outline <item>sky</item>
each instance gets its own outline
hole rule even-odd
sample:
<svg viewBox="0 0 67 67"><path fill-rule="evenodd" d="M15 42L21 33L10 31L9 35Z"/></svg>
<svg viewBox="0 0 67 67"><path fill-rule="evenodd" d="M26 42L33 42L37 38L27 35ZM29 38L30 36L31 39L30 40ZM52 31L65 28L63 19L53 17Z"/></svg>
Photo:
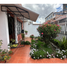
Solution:
<svg viewBox="0 0 67 67"><path fill-rule="evenodd" d="M61 4L22 4L22 6L38 14L39 14L39 16L37 20L36 21L37 23L41 23L45 22L45 17L47 16L52 12L57 12L62 11L63 7L63 5Z"/></svg>

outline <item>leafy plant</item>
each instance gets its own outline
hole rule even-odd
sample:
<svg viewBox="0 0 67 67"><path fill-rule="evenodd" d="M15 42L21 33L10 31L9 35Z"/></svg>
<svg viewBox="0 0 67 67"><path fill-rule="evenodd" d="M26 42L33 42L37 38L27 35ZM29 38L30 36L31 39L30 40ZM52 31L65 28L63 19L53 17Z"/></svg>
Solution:
<svg viewBox="0 0 67 67"><path fill-rule="evenodd" d="M51 42L49 41L57 37L57 35L60 31L60 29L61 29L59 25L53 24L44 24L46 25L42 24L44 25L39 26L37 29L40 35L45 42L45 43L49 44Z"/></svg>
<svg viewBox="0 0 67 67"><path fill-rule="evenodd" d="M28 33L28 31L25 31L25 33Z"/></svg>
<svg viewBox="0 0 67 67"><path fill-rule="evenodd" d="M31 45L35 44L37 42L35 40L31 40Z"/></svg>
<svg viewBox="0 0 67 67"><path fill-rule="evenodd" d="M3 58L3 62L5 60L6 61L10 59L10 56L8 55L4 55Z"/></svg>
<svg viewBox="0 0 67 67"><path fill-rule="evenodd" d="M33 41L34 36L33 33L31 36L30 34L30 39L31 37Z"/></svg>
<svg viewBox="0 0 67 67"><path fill-rule="evenodd" d="M62 39L63 40L58 41L58 45L61 50L63 49L67 49L67 40L64 36Z"/></svg>
<svg viewBox="0 0 67 67"><path fill-rule="evenodd" d="M7 45L11 47L12 43L10 43Z"/></svg>
<svg viewBox="0 0 67 67"><path fill-rule="evenodd" d="M12 54L14 52L10 51L9 50L8 54Z"/></svg>
<svg viewBox="0 0 67 67"><path fill-rule="evenodd" d="M30 42L28 41L21 41L21 45L24 45L22 44L26 45L30 45Z"/></svg>
<svg viewBox="0 0 67 67"><path fill-rule="evenodd" d="M25 41L26 46L27 45L30 45L30 42L29 41Z"/></svg>
<svg viewBox="0 0 67 67"><path fill-rule="evenodd" d="M17 44L13 44L9 47L14 48L15 48L19 45Z"/></svg>
<svg viewBox="0 0 67 67"><path fill-rule="evenodd" d="M21 41L21 45L25 44L25 41Z"/></svg>
<svg viewBox="0 0 67 67"><path fill-rule="evenodd" d="M42 41L42 37L38 36L38 40Z"/></svg>
<svg viewBox="0 0 67 67"><path fill-rule="evenodd" d="M7 54L8 51L4 49L2 52L2 55Z"/></svg>
<svg viewBox="0 0 67 67"><path fill-rule="evenodd" d="M42 47L46 45L44 42L38 40L36 44L36 48L39 49L43 48Z"/></svg>
<svg viewBox="0 0 67 67"><path fill-rule="evenodd" d="M42 50L33 50L33 52L30 52L31 57L34 59L40 59L45 57L46 54L47 53Z"/></svg>
<svg viewBox="0 0 67 67"><path fill-rule="evenodd" d="M31 40L31 45L30 49L36 48L36 44L35 46L36 42L35 40Z"/></svg>
<svg viewBox="0 0 67 67"><path fill-rule="evenodd" d="M11 39L11 40L12 45L15 41L14 39Z"/></svg>
<svg viewBox="0 0 67 67"><path fill-rule="evenodd" d="M21 32L22 40L24 40L25 36L25 35L26 34L22 33Z"/></svg>

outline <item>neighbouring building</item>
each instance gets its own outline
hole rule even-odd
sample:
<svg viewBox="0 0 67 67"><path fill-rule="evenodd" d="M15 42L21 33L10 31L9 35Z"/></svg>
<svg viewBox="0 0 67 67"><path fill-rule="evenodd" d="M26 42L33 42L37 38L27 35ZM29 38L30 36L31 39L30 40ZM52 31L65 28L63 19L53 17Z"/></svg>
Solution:
<svg viewBox="0 0 67 67"><path fill-rule="evenodd" d="M55 19L55 17L59 17L59 16L64 14L60 12L59 12L53 12L49 14L45 19L45 21L52 20L50 19Z"/></svg>
<svg viewBox="0 0 67 67"><path fill-rule="evenodd" d="M2 49L8 49L8 45L11 41L11 39L15 39L15 43L18 43L21 39L22 38L21 35L21 31L24 30L25 26L24 28L24 18L26 18L33 21L36 21L39 15L36 13L23 7L19 4L0 4L0 40L4 41L3 42L2 47Z"/></svg>
<svg viewBox="0 0 67 67"><path fill-rule="evenodd" d="M46 17L45 19L46 21L42 24L48 24L46 23L53 24L59 24L61 27L61 31L59 35L60 36L56 38L60 39L65 36L67 39L67 4L63 4L63 10L59 12L53 12ZM49 18L48 20L46 19Z"/></svg>

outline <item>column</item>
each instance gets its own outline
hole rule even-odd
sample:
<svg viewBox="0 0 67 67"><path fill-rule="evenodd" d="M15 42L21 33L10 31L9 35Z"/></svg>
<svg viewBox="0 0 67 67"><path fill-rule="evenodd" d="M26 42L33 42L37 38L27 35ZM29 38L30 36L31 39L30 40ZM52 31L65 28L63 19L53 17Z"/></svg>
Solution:
<svg viewBox="0 0 67 67"><path fill-rule="evenodd" d="M14 16L15 22L15 43L18 43L17 31L17 20L16 16Z"/></svg>

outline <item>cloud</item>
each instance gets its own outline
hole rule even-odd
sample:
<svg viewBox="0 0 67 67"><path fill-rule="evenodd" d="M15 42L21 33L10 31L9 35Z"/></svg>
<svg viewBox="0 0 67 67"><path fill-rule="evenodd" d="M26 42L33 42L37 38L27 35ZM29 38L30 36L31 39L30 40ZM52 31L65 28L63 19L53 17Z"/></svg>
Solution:
<svg viewBox="0 0 67 67"><path fill-rule="evenodd" d="M54 7L56 12L59 12L63 10L63 4L55 4Z"/></svg>
<svg viewBox="0 0 67 67"><path fill-rule="evenodd" d="M58 4L22 4L22 6L26 8L39 14L39 16L37 20L38 21L42 23L45 22L45 17L48 16L51 12L55 12L57 7L60 5Z"/></svg>

